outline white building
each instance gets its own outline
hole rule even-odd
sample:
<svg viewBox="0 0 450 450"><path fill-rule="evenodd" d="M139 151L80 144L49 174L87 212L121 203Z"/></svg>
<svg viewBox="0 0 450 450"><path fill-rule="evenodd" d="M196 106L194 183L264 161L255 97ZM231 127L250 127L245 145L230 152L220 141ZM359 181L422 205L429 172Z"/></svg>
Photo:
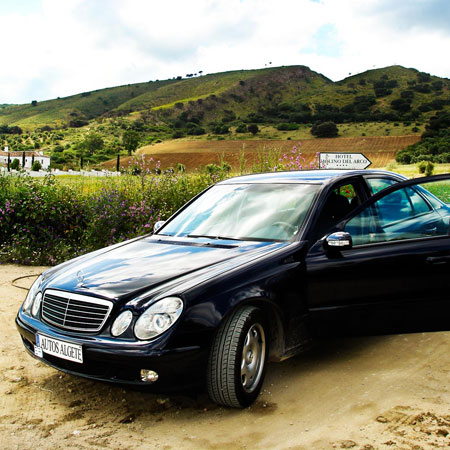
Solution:
<svg viewBox="0 0 450 450"><path fill-rule="evenodd" d="M28 151L22 152L18 152L10 151L12 152L4 151L0 151L0 164L7 165L8 159L8 152L9 154L11 163L15 159L19 160L20 167L22 168L23 162L23 153L25 153L25 168L31 169L33 162L36 161L40 162L42 169L48 169L50 165L50 157L44 156L42 152Z"/></svg>

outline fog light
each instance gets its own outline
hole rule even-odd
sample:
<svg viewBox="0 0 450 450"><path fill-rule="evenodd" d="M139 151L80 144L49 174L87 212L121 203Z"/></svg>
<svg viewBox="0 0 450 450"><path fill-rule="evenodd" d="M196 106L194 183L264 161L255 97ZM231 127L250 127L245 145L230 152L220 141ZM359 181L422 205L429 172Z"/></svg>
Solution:
<svg viewBox="0 0 450 450"><path fill-rule="evenodd" d="M157 373L154 371L147 369L141 369L140 373L141 379L143 382L147 382L152 383L157 381L159 377Z"/></svg>

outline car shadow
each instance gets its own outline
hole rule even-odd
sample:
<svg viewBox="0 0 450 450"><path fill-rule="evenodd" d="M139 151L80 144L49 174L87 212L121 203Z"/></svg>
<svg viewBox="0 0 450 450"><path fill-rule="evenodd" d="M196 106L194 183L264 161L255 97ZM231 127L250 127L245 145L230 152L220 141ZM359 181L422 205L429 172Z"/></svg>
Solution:
<svg viewBox="0 0 450 450"><path fill-rule="evenodd" d="M129 423L151 417L153 421L162 420L168 414L174 419L182 419L193 413L198 414L211 413L229 416L239 414L239 410L221 407L213 403L202 388L170 393L156 392L81 378L56 371L54 374L41 380L39 388L54 401L66 407L66 421L90 417L94 411L104 420L122 423ZM441 331L449 326L442 328L442 323L421 320L418 324L413 322L410 316L408 320L394 321L390 320L380 324L380 321L353 321L349 320L331 323L320 323L323 329L314 340L309 350L281 363L272 363L268 365L267 376L263 389L263 395L247 410L256 414L269 414L277 409L276 400L266 394L272 384L280 385L302 383L313 373L336 370L345 365L351 366L351 361L362 361L367 354L376 353L382 348L392 345L393 335L399 334L428 331Z"/></svg>

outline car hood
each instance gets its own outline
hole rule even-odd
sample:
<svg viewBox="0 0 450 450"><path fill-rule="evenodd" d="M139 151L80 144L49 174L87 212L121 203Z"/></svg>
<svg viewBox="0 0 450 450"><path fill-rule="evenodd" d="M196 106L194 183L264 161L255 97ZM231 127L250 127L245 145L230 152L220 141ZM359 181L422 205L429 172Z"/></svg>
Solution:
<svg viewBox="0 0 450 450"><path fill-rule="evenodd" d="M232 241L201 238L183 238L151 236L131 241L77 258L51 270L45 276L44 288L49 288L82 293L114 299L124 298L144 291L180 277L237 257L244 254L273 249L273 242L236 242Z"/></svg>

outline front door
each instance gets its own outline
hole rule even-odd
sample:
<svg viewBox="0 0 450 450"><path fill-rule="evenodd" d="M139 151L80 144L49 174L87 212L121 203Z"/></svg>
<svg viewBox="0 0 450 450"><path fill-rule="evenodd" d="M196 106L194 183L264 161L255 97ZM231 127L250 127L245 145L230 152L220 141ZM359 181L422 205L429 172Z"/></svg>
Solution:
<svg viewBox="0 0 450 450"><path fill-rule="evenodd" d="M428 309L450 305L450 175L401 182L380 192L356 209L353 214L339 224L338 228L351 234L353 246L342 251L327 251L321 240L312 247L306 259L308 276L308 300L310 311L314 314L326 312L332 315L337 311L360 310L370 317L374 310L409 310L411 306Z"/></svg>

